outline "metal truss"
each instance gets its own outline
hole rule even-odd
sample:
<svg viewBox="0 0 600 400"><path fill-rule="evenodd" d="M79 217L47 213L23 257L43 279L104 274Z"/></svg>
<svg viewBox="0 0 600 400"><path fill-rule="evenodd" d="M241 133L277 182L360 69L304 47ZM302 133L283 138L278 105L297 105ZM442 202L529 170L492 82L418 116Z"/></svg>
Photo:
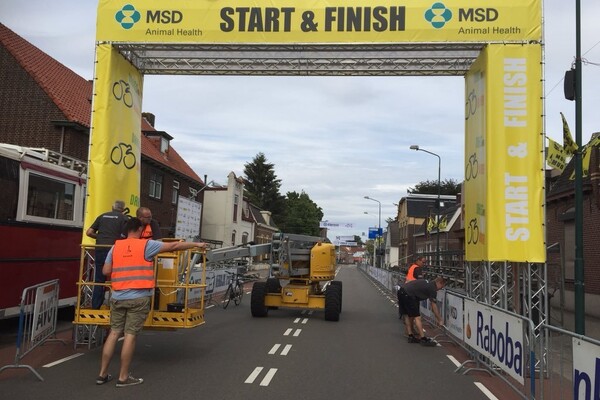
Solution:
<svg viewBox="0 0 600 400"><path fill-rule="evenodd" d="M194 44L165 44L111 43L144 74L177 75L253 75L288 76L292 75L307 76L461 76L465 74L479 54L485 43L447 43L374 44L370 45L360 44L319 45L309 44L281 45L251 45L229 44L216 45Z"/></svg>

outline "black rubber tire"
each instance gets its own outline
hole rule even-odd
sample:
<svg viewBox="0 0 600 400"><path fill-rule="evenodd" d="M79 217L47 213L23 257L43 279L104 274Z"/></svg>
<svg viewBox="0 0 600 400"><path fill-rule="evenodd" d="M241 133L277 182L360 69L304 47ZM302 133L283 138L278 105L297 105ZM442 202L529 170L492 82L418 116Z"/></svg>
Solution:
<svg viewBox="0 0 600 400"><path fill-rule="evenodd" d="M229 286L225 293L222 305L224 310L225 309L227 308L229 304L231 299L231 294L232 288L233 287Z"/></svg>
<svg viewBox="0 0 600 400"><path fill-rule="evenodd" d="M337 285L329 285L325 293L325 310L324 312L326 321L339 321L339 318L341 306L340 304L341 300L341 287Z"/></svg>
<svg viewBox="0 0 600 400"><path fill-rule="evenodd" d="M343 295L342 282L340 281L331 281L330 284L331 285L340 287L339 288L340 293L339 298L339 303L340 307L339 311L341 314L342 310L342 297L343 299L342 293Z"/></svg>
<svg viewBox="0 0 600 400"><path fill-rule="evenodd" d="M266 317L268 313L268 309L265 305L266 286L266 282L255 282L252 289L251 294L251 313L253 317Z"/></svg>
<svg viewBox="0 0 600 400"><path fill-rule="evenodd" d="M266 281L266 287L267 293L275 293L280 294L282 288L279 279L275 278L268 278Z"/></svg>
<svg viewBox="0 0 600 400"><path fill-rule="evenodd" d="M243 285L238 285L235 287L235 291L236 295L234 297L234 303L236 306L240 304L241 304L243 296L244 290Z"/></svg>

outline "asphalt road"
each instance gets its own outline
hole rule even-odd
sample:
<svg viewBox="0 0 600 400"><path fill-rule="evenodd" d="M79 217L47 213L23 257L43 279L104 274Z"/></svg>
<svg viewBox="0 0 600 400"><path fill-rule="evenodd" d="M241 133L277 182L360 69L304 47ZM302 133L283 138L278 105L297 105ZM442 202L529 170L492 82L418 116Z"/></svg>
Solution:
<svg viewBox="0 0 600 400"><path fill-rule="evenodd" d="M245 296L240 306L230 305L227 311L215 306L207 310L205 325L189 330L170 331L144 331L139 337L131 369L133 374L145 378L142 385L117 389L113 382L100 386L95 384L100 362L100 349L83 351L83 355L49 368L38 369L46 381L40 382L31 374L20 374L7 379L0 376L0 398L5 399L87 399L106 398L158 400L179 399L259 399L263 400L338 399L351 400L408 398L458 400L487 398L474 384L475 378L454 373L455 365L449 360L443 347L425 347L407 342L394 305L367 277L354 266L342 266L336 279L343 281L343 309L339 322L325 322L322 312L305 312L279 309L270 311L267 318L253 318L250 314L249 295ZM114 376L118 370L118 354L110 367Z"/></svg>

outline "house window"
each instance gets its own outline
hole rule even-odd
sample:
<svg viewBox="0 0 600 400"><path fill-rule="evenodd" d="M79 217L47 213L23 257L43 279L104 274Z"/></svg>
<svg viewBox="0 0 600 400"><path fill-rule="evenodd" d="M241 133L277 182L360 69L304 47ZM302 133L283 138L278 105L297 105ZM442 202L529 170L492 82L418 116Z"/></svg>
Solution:
<svg viewBox="0 0 600 400"><path fill-rule="evenodd" d="M233 222L237 222L238 205L239 201L239 195L235 195L234 197L233 216Z"/></svg>
<svg viewBox="0 0 600 400"><path fill-rule="evenodd" d="M231 240L231 245L233 246L235 245L236 235L236 231L234 230L232 231Z"/></svg>
<svg viewBox="0 0 600 400"><path fill-rule="evenodd" d="M149 190L149 196L150 198L161 199L162 185L163 176L159 173L153 172L151 175L150 179Z"/></svg>
<svg viewBox="0 0 600 400"><path fill-rule="evenodd" d="M244 245L248 243L248 233L246 232L245 231L242 235L242 244L244 244Z"/></svg>
<svg viewBox="0 0 600 400"><path fill-rule="evenodd" d="M176 205L177 203L179 192L179 188L180 186L178 181L174 180L173 182L172 199L172 204Z"/></svg>

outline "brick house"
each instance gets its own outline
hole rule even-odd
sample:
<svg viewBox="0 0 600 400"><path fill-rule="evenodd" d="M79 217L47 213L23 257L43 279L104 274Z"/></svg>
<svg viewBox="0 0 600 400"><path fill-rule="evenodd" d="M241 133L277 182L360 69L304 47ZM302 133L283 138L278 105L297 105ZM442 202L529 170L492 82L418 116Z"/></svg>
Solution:
<svg viewBox="0 0 600 400"><path fill-rule="evenodd" d="M28 147L45 148L82 161L86 163L88 159L89 135L91 112L92 84L0 23L0 142ZM171 135L154 129L154 116L146 113L142 123L141 150L142 151L140 204L151 209L154 217L160 223L163 236L168 236L175 232L178 194L202 202L202 194L196 196L204 185L201 179L170 145Z"/></svg>
<svg viewBox="0 0 600 400"><path fill-rule="evenodd" d="M553 295L551 300L554 307L563 304L566 311L574 311L575 220L575 200L574 195L575 183L571 177L574 171L574 160L570 161L561 175L547 181L546 216L546 233L548 253L547 261L548 267L548 292ZM583 202L583 253L586 314L600 317L600 245L600 228L600 166L600 149L596 146L592 146L588 177L583 178L582 182ZM600 133L594 133L592 139L596 138Z"/></svg>
<svg viewBox="0 0 600 400"><path fill-rule="evenodd" d="M398 260L396 265L401 267L406 265L412 261L416 253L424 251L424 247L417 250L415 234L433 212L437 199L437 195L411 193L408 196L401 198L398 204L398 213L397 217L399 233L398 244ZM439 196L442 203L442 214L446 208L453 207L456 203L456 196L446 195Z"/></svg>

